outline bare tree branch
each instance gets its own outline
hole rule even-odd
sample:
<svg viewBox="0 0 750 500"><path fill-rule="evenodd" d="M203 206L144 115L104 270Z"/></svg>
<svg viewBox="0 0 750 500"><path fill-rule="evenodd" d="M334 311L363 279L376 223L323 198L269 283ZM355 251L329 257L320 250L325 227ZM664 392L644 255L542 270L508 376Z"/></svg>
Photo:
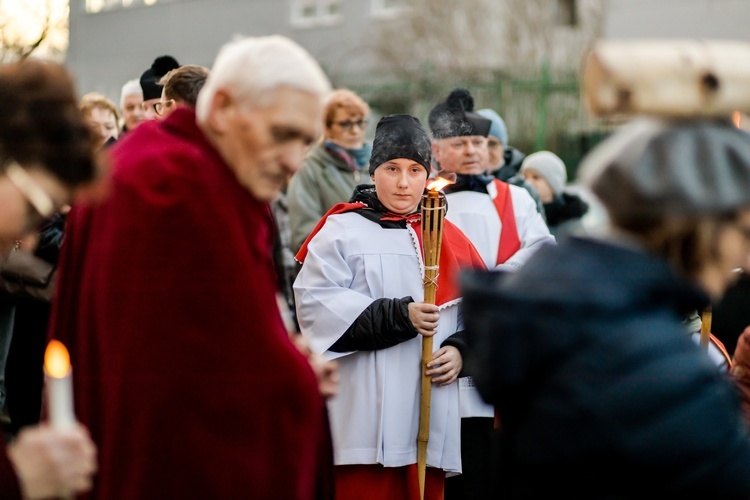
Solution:
<svg viewBox="0 0 750 500"><path fill-rule="evenodd" d="M50 35L54 32L67 29L67 18L54 9L53 0L46 0L42 8L26 3L22 4L23 8L15 17L10 15L8 7L10 2L15 2L19 0L0 0L0 62L23 60L43 48L53 54L63 49L53 46ZM36 27L27 28L25 24Z"/></svg>

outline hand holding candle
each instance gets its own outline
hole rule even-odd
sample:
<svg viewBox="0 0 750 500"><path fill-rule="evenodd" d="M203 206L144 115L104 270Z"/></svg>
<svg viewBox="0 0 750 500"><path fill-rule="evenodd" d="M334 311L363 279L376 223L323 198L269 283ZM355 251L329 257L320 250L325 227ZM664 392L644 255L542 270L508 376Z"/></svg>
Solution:
<svg viewBox="0 0 750 500"><path fill-rule="evenodd" d="M45 372L47 400L50 424L55 429L66 429L74 427L76 422L73 407L72 373L69 354L65 346L56 339L49 342L45 354L44 368Z"/></svg>

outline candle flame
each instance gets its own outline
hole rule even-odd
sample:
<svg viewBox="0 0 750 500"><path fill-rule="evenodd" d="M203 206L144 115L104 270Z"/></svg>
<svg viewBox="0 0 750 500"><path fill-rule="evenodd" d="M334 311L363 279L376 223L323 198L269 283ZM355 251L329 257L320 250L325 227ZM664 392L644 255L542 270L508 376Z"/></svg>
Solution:
<svg viewBox="0 0 750 500"><path fill-rule="evenodd" d="M67 348L60 342L56 340L51 340L46 348L44 365L46 373L52 377L57 378L64 378L70 372L70 358Z"/></svg>
<svg viewBox="0 0 750 500"><path fill-rule="evenodd" d="M454 184L450 180L442 177L437 177L434 181L428 184L427 189L430 191L438 191L450 184Z"/></svg>
<svg viewBox="0 0 750 500"><path fill-rule="evenodd" d="M732 116L732 120L736 128L740 128L741 124L741 115L740 111L736 110L737 111L734 111Z"/></svg>

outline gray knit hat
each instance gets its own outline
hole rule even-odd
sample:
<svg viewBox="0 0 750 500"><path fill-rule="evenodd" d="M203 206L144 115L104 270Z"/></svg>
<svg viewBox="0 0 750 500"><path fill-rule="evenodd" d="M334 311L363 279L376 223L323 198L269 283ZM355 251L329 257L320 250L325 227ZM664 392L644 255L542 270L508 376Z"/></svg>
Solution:
<svg viewBox="0 0 750 500"><path fill-rule="evenodd" d="M477 110L477 114L485 118L490 120L491 124L488 135L491 135L499 139L505 149L508 147L508 133L506 125L504 121L496 111L488 108Z"/></svg>
<svg viewBox="0 0 750 500"><path fill-rule="evenodd" d="M613 216L640 217L688 214L717 214L731 212L750 205L750 134L735 127L730 122L703 120L675 121L640 118L625 126L591 152L584 160L580 169L580 180L589 186Z"/></svg>
<svg viewBox="0 0 750 500"><path fill-rule="evenodd" d="M565 164L558 156L551 152L547 151L539 151L525 157L520 168L520 173L530 169L534 170L543 176L550 186L554 195L559 195L564 189L567 179Z"/></svg>

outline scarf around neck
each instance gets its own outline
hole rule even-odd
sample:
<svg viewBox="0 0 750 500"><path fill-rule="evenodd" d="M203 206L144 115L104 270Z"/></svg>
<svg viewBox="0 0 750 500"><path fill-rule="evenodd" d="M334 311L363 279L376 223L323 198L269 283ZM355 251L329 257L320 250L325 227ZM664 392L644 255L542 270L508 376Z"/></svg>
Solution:
<svg viewBox="0 0 750 500"><path fill-rule="evenodd" d="M324 144L326 148L343 158L349 166L355 170L361 170L368 167L373 145L365 142L361 148L357 149L348 149L340 146L329 141L325 141Z"/></svg>

